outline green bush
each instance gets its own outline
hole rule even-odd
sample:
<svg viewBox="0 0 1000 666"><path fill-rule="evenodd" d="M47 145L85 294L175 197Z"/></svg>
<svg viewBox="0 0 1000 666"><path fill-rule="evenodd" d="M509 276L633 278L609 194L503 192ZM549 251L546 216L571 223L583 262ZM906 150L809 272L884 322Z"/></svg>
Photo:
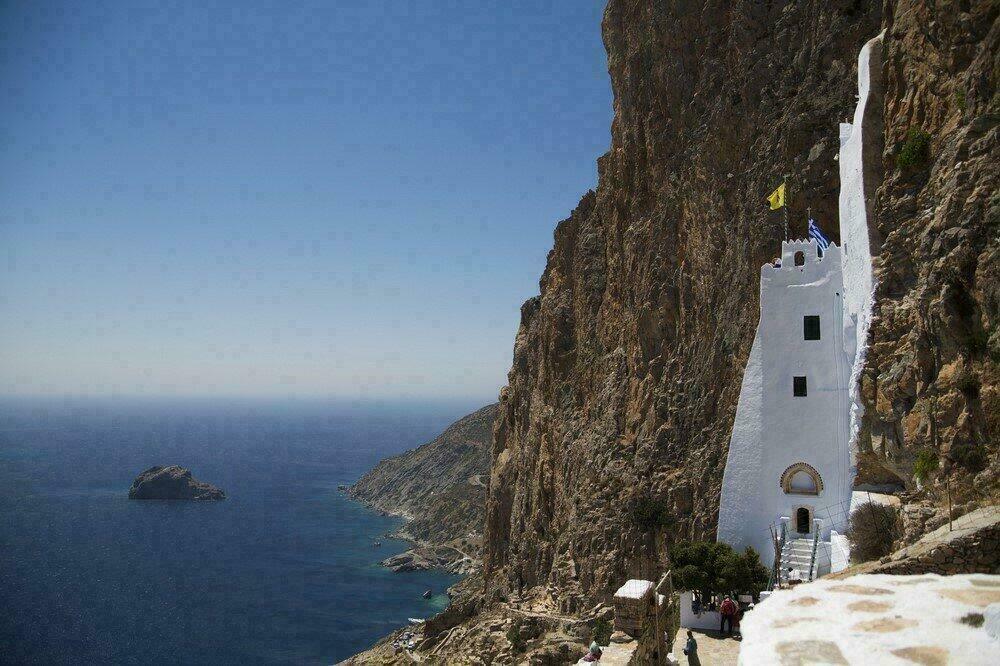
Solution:
<svg viewBox="0 0 1000 666"><path fill-rule="evenodd" d="M949 453L949 457L957 463L972 473L976 473L981 471L986 467L987 459L985 448L980 444L973 442L952 447Z"/></svg>
<svg viewBox="0 0 1000 666"><path fill-rule="evenodd" d="M851 547L851 559L857 562L864 562L884 557L892 552L894 544L903 535L899 513L895 507L869 502L861 505L851 513L847 534Z"/></svg>
<svg viewBox="0 0 1000 666"><path fill-rule="evenodd" d="M923 483L929 477L930 473L937 469L939 463L937 453L931 449L923 449L918 454L914 466L914 476L919 482Z"/></svg>
<svg viewBox="0 0 1000 666"><path fill-rule="evenodd" d="M660 528L667 527L671 522L669 507L666 502L649 494L641 494L633 497L628 503L627 510L630 518L634 525L645 532Z"/></svg>
<svg viewBox="0 0 1000 666"><path fill-rule="evenodd" d="M912 127L907 133L905 139L900 147L896 157L897 166L902 169L913 167L918 168L926 165L930 157L930 135L926 132Z"/></svg>
<svg viewBox="0 0 1000 666"><path fill-rule="evenodd" d="M599 618L595 623L592 634L592 641L596 641L601 646L606 646L610 644L610 638L613 631L612 624L603 618Z"/></svg>
<svg viewBox="0 0 1000 666"><path fill-rule="evenodd" d="M964 89L958 89L955 93L955 99L958 109L963 113L966 109L967 104L966 101L966 94Z"/></svg>

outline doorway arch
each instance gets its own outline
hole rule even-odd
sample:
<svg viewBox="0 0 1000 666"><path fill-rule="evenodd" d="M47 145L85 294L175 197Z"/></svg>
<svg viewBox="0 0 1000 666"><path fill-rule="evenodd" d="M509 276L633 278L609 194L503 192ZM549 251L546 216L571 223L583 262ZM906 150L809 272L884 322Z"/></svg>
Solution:
<svg viewBox="0 0 1000 666"><path fill-rule="evenodd" d="M798 507L795 512L795 526L796 532L803 534L807 534L811 532L812 514L809 508L805 507Z"/></svg>

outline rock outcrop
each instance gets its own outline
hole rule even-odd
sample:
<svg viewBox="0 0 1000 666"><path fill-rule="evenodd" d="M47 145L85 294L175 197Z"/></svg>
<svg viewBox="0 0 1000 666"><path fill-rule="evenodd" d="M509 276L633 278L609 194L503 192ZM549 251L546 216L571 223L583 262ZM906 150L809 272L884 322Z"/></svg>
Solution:
<svg viewBox="0 0 1000 666"><path fill-rule="evenodd" d="M175 465L169 466L154 466L144 471L137 476L129 490L129 499L146 500L217 500L225 499L225 493L220 489L210 484L196 480L188 469Z"/></svg>
<svg viewBox="0 0 1000 666"><path fill-rule="evenodd" d="M350 496L384 512L404 517L408 521L396 534L417 544L413 550L385 560L383 564L398 571L437 567L466 574L478 565L481 550L486 494L485 479L489 472L489 452L492 426L498 405L492 404L464 417L450 426L434 440L418 448L382 461L349 489Z"/></svg>

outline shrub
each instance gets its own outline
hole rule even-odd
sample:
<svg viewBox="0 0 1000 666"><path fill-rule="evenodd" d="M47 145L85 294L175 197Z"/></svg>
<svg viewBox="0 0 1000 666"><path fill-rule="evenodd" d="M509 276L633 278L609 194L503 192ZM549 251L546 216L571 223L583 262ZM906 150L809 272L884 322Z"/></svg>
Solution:
<svg viewBox="0 0 1000 666"><path fill-rule="evenodd" d="M666 502L649 494L640 494L632 498L627 505L628 514L633 523L644 532L668 526L671 522L669 508Z"/></svg>
<svg viewBox="0 0 1000 666"><path fill-rule="evenodd" d="M741 553L734 551L728 544L708 542L681 542L670 548L670 558L673 571L673 582L676 589L697 591L706 597L713 593L728 594L750 593L754 595L766 587L769 573L754 549L748 548Z"/></svg>
<svg viewBox="0 0 1000 666"><path fill-rule="evenodd" d="M976 473L981 471L986 467L987 459L985 448L980 444L973 442L953 446L949 453L951 459L972 473Z"/></svg>
<svg viewBox="0 0 1000 666"><path fill-rule="evenodd" d="M931 449L923 449L918 454L914 466L914 476L919 482L923 483L933 471L938 468L938 457L936 452Z"/></svg>
<svg viewBox="0 0 1000 666"><path fill-rule="evenodd" d="M899 513L895 507L870 502L861 505L850 514L850 525L847 534L851 547L851 558L857 562L864 562L884 557L892 552L894 544L901 536L902 531Z"/></svg>
<svg viewBox="0 0 1000 666"><path fill-rule="evenodd" d="M907 133L906 137L902 144L896 157L897 166L902 169L913 167L919 168L923 166L929 161L930 155L930 135L926 132L912 127Z"/></svg>
<svg viewBox="0 0 1000 666"><path fill-rule="evenodd" d="M596 641L598 645L605 646L610 645L610 639L613 629L612 624L603 618L599 618L595 623L592 635L592 641Z"/></svg>
<svg viewBox="0 0 1000 666"><path fill-rule="evenodd" d="M516 622L507 630L506 637L510 643L515 653L519 653L524 651L526 647L526 642L521 634L520 624Z"/></svg>
<svg viewBox="0 0 1000 666"><path fill-rule="evenodd" d="M964 89L958 89L955 93L955 99L958 109L963 113L966 109L966 94Z"/></svg>

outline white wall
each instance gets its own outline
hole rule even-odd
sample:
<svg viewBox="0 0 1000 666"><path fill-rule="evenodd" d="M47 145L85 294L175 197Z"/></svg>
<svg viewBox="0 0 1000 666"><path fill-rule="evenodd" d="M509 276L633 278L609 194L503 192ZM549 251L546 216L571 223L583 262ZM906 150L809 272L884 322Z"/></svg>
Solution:
<svg viewBox="0 0 1000 666"><path fill-rule="evenodd" d="M719 631L721 624L721 616L719 612L715 611L703 611L700 615L695 615L692 610L692 603L693 593L689 591L684 591L680 593L680 627L687 629L699 629L704 630Z"/></svg>
<svg viewBox="0 0 1000 666"><path fill-rule="evenodd" d="M840 248L832 244L823 257L818 257L816 244L810 241L783 242L781 268L766 264L761 269L761 318L744 377L723 482L719 520L718 539L740 549L748 545L756 548L767 566L774 556L768 527L784 516L794 516L795 509L804 505L823 521L822 539L827 540L831 528L842 530L850 502L851 471L848 444L848 392L850 360L844 350L842 266ZM780 484L781 472L796 462L806 462L819 472L824 486L819 495L784 494ZM820 315L821 340L804 340L803 316ZM807 397L793 397L793 376L807 376ZM805 252L805 266L794 266L794 255L798 251Z"/></svg>
<svg viewBox="0 0 1000 666"><path fill-rule="evenodd" d="M851 402L850 441L852 453L856 451L856 439L864 410L859 394L859 381L867 350L866 343L871 317L874 286L871 263L871 253L863 177L863 144L865 131L863 121L870 93L872 49L881 47L884 32L865 44L858 56L858 83L859 97L852 124L844 123L840 125L840 147L839 162L841 186L839 197L839 216L841 243L844 250L844 286L846 323L845 348L852 358L850 393Z"/></svg>

